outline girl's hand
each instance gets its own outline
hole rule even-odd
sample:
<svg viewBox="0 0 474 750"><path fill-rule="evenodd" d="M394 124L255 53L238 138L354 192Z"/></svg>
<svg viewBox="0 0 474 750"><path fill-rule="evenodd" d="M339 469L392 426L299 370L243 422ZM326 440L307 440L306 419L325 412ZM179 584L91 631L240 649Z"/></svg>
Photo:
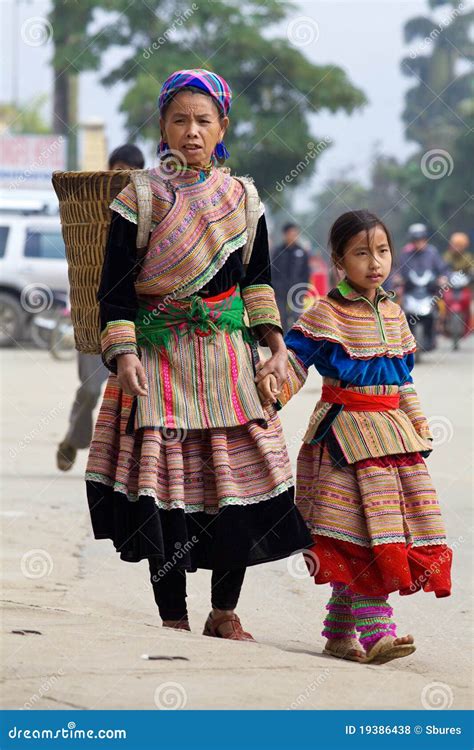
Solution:
<svg viewBox="0 0 474 750"><path fill-rule="evenodd" d="M139 396L146 396L148 393L148 388L145 371L137 354L120 354L116 356L117 364L117 375L120 386L124 393L128 395Z"/></svg>
<svg viewBox="0 0 474 750"><path fill-rule="evenodd" d="M273 374L276 379L277 390L280 391L287 378L288 372L288 355L286 347L285 348L276 352L264 363L262 362L257 365L257 374L255 378L257 385L269 374Z"/></svg>
<svg viewBox="0 0 474 750"><path fill-rule="evenodd" d="M275 376L271 374L269 374L257 385L259 396L263 406L266 406L272 403L276 403L279 392L277 388L277 382Z"/></svg>

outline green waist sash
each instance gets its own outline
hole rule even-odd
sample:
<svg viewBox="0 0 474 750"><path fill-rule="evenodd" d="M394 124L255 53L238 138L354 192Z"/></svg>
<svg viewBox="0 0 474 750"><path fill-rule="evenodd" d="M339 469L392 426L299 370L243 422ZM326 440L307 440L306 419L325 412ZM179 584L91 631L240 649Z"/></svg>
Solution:
<svg viewBox="0 0 474 750"><path fill-rule="evenodd" d="M244 339L250 344L253 340L252 335L244 323L244 303L238 289L217 302L208 302L197 294L186 299L177 301L163 302L155 306L140 301L137 315L135 320L137 344L144 346L152 344L156 346L166 345L169 341L185 334L193 334L214 337L218 331L223 330L229 332L242 331Z"/></svg>

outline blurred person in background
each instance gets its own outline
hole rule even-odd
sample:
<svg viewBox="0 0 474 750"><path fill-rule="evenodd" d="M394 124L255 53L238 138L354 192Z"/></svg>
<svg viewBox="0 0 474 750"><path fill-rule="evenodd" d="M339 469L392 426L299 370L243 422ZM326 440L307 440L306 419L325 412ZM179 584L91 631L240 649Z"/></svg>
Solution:
<svg viewBox="0 0 474 750"><path fill-rule="evenodd" d="M469 238L467 234L462 232L455 232L450 237L448 247L443 256L445 262L449 269L456 272L461 271L467 274L472 282L474 275L474 260L471 252L469 248L470 244Z"/></svg>
<svg viewBox="0 0 474 750"><path fill-rule="evenodd" d="M436 300L440 296L441 288L447 281L447 267L436 247L429 243L429 231L427 226L421 223L411 224L408 230L409 241L402 251L396 276L400 278L403 288L403 300L402 305L413 333L419 323L422 327L423 333L422 348L426 351L432 351L435 347L435 324L437 311ZM414 300L420 311L407 307L409 300ZM429 311L424 310L428 305Z"/></svg>
<svg viewBox="0 0 474 750"><path fill-rule="evenodd" d="M56 461L58 469L62 471L67 471L71 469L75 462L78 450L88 448L92 439L93 427L93 413L101 394L102 385L107 379L109 373L102 361L101 355L87 354L78 351L77 363L80 385L77 391L70 413L68 430L66 435L57 448ZM108 170L144 169L144 162L143 152L133 144L126 144L117 148L110 154L108 162Z"/></svg>
<svg viewBox="0 0 474 750"><path fill-rule="evenodd" d="M456 232L450 235L448 247L443 258L449 270L449 280L440 306L442 317L442 330L455 341L455 348L457 348L457 340L468 334L471 330L474 275L474 266L473 257L469 247L470 243L468 235L462 232ZM462 326L457 326L453 315L462 320Z"/></svg>
<svg viewBox="0 0 474 750"><path fill-rule="evenodd" d="M275 292L284 333L292 326L303 310L303 301L309 288L310 269L309 264L309 254L300 241L300 227L295 223L287 223L282 227L283 239L282 243L275 248L272 257L272 268Z"/></svg>

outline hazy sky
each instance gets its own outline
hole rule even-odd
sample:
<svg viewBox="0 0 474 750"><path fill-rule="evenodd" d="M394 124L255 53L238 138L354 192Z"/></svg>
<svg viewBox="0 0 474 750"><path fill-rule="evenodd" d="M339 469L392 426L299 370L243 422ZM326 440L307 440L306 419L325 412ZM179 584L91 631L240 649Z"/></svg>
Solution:
<svg viewBox="0 0 474 750"><path fill-rule="evenodd" d="M428 14L426 0L377 0L362 2L358 0L329 0L325 2L309 0L298 3L298 10L290 20L294 25L282 24L281 34L292 34L303 53L316 63L337 65L343 68L351 81L365 92L370 104L354 115L321 113L313 118L315 136L329 136L335 144L318 160L318 171L314 178L314 186L322 186L327 179L343 172L363 180L367 178L371 155L376 142L383 151L400 157L408 154L414 148L404 140L401 118L404 91L414 83L400 73L400 61L408 50L403 41L402 27L406 20L415 16ZM52 51L51 43L35 46L22 43L20 29L28 18L44 16L50 5L43 0L17 0L18 21L15 25L13 0L0 0L2 16L2 30L1 46L3 51L0 96L2 102L11 100L13 91L12 72L15 66L18 72L17 87L20 102L24 105L33 97L42 92L52 95L52 73L48 64ZM119 103L127 87L120 84L108 90L99 85L97 73L81 74L80 87L80 118L99 117L105 120L109 147L113 148L124 141L122 119L117 113ZM110 65L124 53L117 49L109 54ZM150 91L150 96L154 101L159 91ZM196 64L194 57L190 62L190 67ZM464 7L473 4L465 0ZM14 64L15 48L17 60Z"/></svg>

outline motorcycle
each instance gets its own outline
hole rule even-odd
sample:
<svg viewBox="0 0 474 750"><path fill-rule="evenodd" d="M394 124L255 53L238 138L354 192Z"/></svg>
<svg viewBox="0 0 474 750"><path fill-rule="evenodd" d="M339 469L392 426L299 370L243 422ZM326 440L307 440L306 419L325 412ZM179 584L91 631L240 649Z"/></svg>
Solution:
<svg viewBox="0 0 474 750"><path fill-rule="evenodd" d="M74 333L71 320L69 300L67 293L55 292L53 302L49 309L36 313L32 318L30 329L31 338L38 348L48 349L53 357L58 360L71 360L75 355Z"/></svg>
<svg viewBox="0 0 474 750"><path fill-rule="evenodd" d="M445 317L445 329L446 333L452 340L452 349L457 351L461 339L469 332L469 325L471 302L470 276L462 271L452 272L449 278L449 283L444 295L444 300L446 308Z"/></svg>
<svg viewBox="0 0 474 750"><path fill-rule="evenodd" d="M434 343L434 328L437 308L435 304L435 289L436 275L430 270L419 273L410 268L405 284L403 300L403 307L410 328L416 339L419 325L423 330L423 335L421 339L424 351L429 351L435 348ZM421 360L418 348L416 356L417 361Z"/></svg>

